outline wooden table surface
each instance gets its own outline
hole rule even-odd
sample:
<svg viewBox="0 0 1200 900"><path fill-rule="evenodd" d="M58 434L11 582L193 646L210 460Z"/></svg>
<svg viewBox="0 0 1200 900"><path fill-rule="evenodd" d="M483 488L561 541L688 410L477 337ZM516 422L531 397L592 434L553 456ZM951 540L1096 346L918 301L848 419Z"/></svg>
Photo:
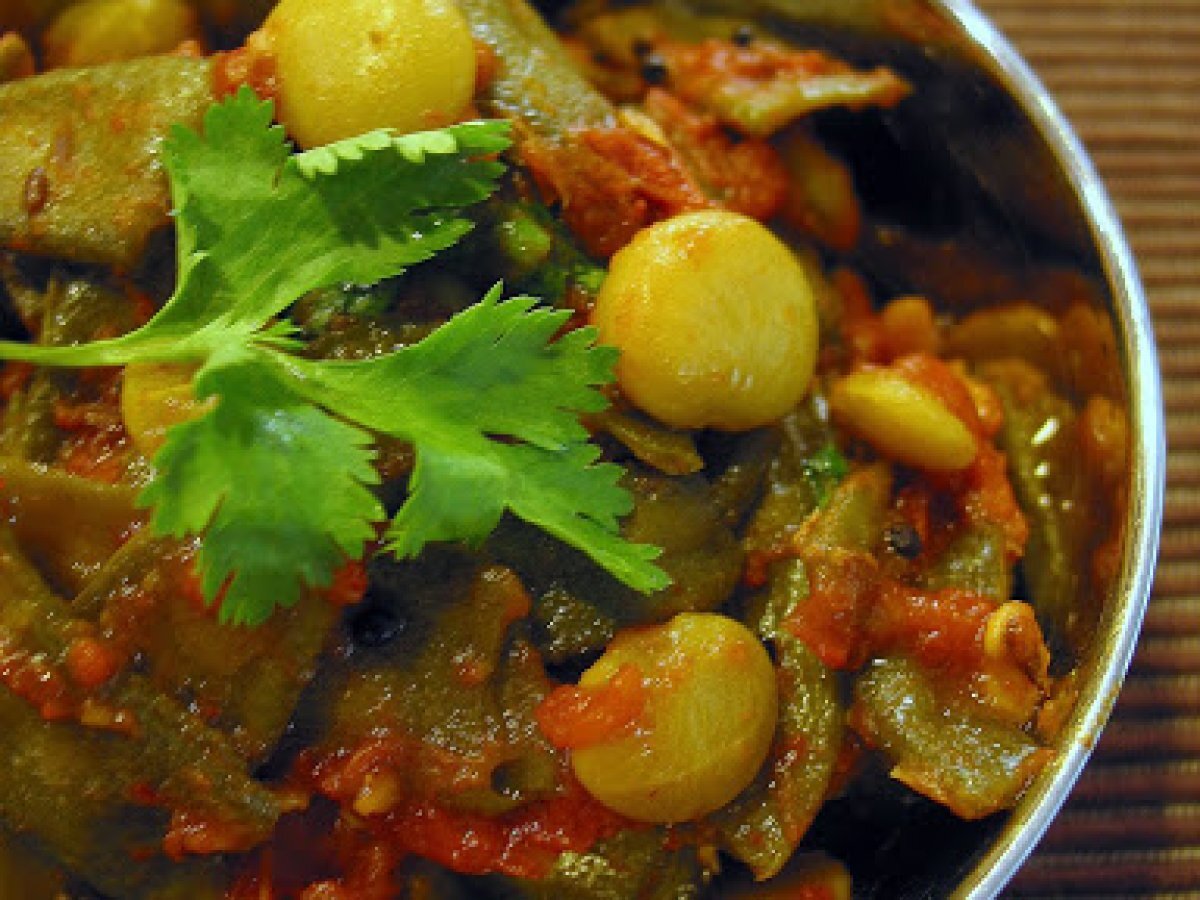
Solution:
<svg viewBox="0 0 1200 900"><path fill-rule="evenodd" d="M1156 584L1133 667L1112 721L1065 809L1005 896L1018 897L1120 897L1200 900L1200 0L975 0L1026 57L1074 125L1107 184L1139 263L1158 337L1164 383L1169 451L1165 520Z"/></svg>

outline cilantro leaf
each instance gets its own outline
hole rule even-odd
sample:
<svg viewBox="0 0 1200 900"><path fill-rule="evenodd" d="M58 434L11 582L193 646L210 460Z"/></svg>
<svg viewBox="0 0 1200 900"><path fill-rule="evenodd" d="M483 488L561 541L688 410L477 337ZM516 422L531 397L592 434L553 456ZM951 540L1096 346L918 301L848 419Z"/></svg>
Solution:
<svg viewBox="0 0 1200 900"><path fill-rule="evenodd" d="M177 218L178 274L176 292L147 324L123 337L65 348L0 342L0 358L71 367L169 361L194 364L198 417L172 427L154 461L156 473L138 501L153 509L152 526L161 535L204 535L199 557L205 599L219 600L222 621L253 625L298 599L304 586L325 586L344 559L359 557L386 515L375 494L374 441L381 433L412 442L418 454L408 498L388 527L389 550L410 557L431 541L482 541L507 509L584 551L628 584L646 591L664 587L668 578L651 562L660 551L621 539L617 522L633 503L619 483L620 467L602 462L578 416L607 405L597 387L612 380L616 350L594 346L595 333L586 328L559 336L568 313L542 308L529 296L501 301L499 288L418 344L367 361L349 362L303 359L296 329L279 315L308 291L343 282L367 284L392 276L457 242L472 226L462 210L491 196L504 166L491 158L509 145L507 124L483 121L402 136L381 130L293 156L281 129L272 124L272 106L246 89L207 112L202 135L177 126L163 149Z"/></svg>
<svg viewBox="0 0 1200 900"><path fill-rule="evenodd" d="M602 410L608 402L594 386L610 382L617 352L613 347L594 347L595 333L593 329L576 329L551 342L571 313L538 306L535 297L518 297L502 302L498 285L479 303L463 311L419 343L377 358L346 362L294 363L313 378L314 397L373 430L411 439L414 431L431 434L448 427L459 437L459 422L469 422L475 431L490 436L507 436L550 448L588 438L577 414Z"/></svg>
<svg viewBox="0 0 1200 900"><path fill-rule="evenodd" d="M666 575L652 563L658 549L629 543L618 536L618 518L631 510L631 498L617 483L622 471L617 465L597 463L599 455L578 415L603 409L607 401L595 387L611 381L616 350L597 346L593 329L576 329L552 341L570 312L537 307L535 298L520 297L501 302L498 287L481 302L465 311L420 343L380 357L356 362L297 362L309 397L370 429L412 442L418 451L408 498L389 528L389 548L400 557L414 556L429 542L443 540L480 541L490 533L506 509L584 551L626 583L647 592L667 586Z"/></svg>
<svg viewBox="0 0 1200 900"><path fill-rule="evenodd" d="M396 274L457 242L472 226L460 209L489 197L504 167L499 162L479 158L508 146L507 125L497 122L469 123L432 132L402 135L381 131L291 156L282 129L271 125L272 105L244 87L234 98L210 108L205 117L203 135L177 125L163 148L177 220L179 277L175 293L147 325L125 336L76 347L48 347L0 341L0 356L29 362L73 366L119 365L137 361L202 361L226 343L247 339L307 291L341 282L371 283Z"/></svg>
<svg viewBox="0 0 1200 900"><path fill-rule="evenodd" d="M803 474L813 491L819 506L825 506L837 485L849 474L849 463L834 443L827 443L814 454L802 462Z"/></svg>
<svg viewBox="0 0 1200 900"><path fill-rule="evenodd" d="M204 595L211 600L224 590L220 619L253 626L265 620L275 606L290 606L298 600L303 585L328 586L336 568L348 558L361 558L365 542L375 536L372 523L385 519L384 509L368 487L377 483L372 436L310 404L282 379L262 350L234 346L219 353L199 373L194 386L199 398L219 397L216 406L200 418L173 427L155 461L159 473L139 498L140 505L153 507L152 525L158 533L176 536L205 533L199 556Z"/></svg>

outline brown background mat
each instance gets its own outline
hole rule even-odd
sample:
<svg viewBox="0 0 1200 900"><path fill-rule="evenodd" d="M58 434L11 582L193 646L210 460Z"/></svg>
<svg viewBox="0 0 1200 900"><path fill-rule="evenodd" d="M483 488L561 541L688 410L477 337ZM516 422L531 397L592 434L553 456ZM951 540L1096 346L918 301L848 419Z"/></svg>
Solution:
<svg viewBox="0 0 1200 900"><path fill-rule="evenodd" d="M1200 0L976 0L1033 66L1076 128L1108 186L1138 260L1155 323L1164 381L1169 453L1165 522L1155 588L1135 661L1113 719L1065 809L1005 896L1174 898L1200 900Z"/></svg>

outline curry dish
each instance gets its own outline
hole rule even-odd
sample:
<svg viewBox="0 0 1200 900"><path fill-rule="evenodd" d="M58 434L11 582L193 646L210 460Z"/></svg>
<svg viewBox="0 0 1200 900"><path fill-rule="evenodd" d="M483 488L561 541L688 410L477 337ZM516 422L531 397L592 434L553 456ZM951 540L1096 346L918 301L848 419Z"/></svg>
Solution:
<svg viewBox="0 0 1200 900"><path fill-rule="evenodd" d="M871 142L921 87L901 66L809 42L761 20L694 10L682 2L584 3L537 11L520 0L194 0L7 0L0 11L0 786L0 898L521 898L852 897L857 873L830 836L839 806L887 796L977 822L1009 811L1048 764L1075 699L1078 660L1120 555L1128 443L1112 333L1085 273L1050 263L1023 280L965 234L924 235L874 204Z"/></svg>

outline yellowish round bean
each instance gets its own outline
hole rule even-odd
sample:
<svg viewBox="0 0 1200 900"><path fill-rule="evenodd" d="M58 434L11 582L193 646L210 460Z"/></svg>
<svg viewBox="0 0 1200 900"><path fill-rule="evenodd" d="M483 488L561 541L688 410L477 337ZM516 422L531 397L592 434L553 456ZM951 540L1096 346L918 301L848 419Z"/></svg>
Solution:
<svg viewBox="0 0 1200 900"><path fill-rule="evenodd" d="M930 471L955 471L964 469L972 463L977 451L977 441L967 426L931 391L914 383L899 373L885 368L858 370L835 383L830 391L830 406L835 419L846 428L875 447L886 457L905 464Z"/></svg>
<svg viewBox="0 0 1200 900"><path fill-rule="evenodd" d="M196 400L192 385L195 368L190 366L150 363L139 363L126 366L122 376L121 411L125 428L136 448L146 457L152 457L160 449L166 438L167 431L173 426L200 416L209 406Z"/></svg>
<svg viewBox="0 0 1200 900"><path fill-rule="evenodd" d="M279 117L293 137L304 147L313 147L382 127L409 132L447 125L461 118L472 100L475 80L475 48L467 23L454 0L280 0L262 28L274 56L280 86Z"/></svg>
<svg viewBox="0 0 1200 900"><path fill-rule="evenodd" d="M36 63L31 48L23 37L15 32L0 32L0 84L32 76L36 73Z"/></svg>
<svg viewBox="0 0 1200 900"><path fill-rule="evenodd" d="M791 250L759 222L740 214L713 210L680 215L646 228L614 256L592 316L602 342L622 351L616 370L620 387L633 404L667 424L679 428L712 428L733 431L755 428L781 418L801 400L811 380L816 360L818 333L813 287Z"/></svg>
<svg viewBox="0 0 1200 900"><path fill-rule="evenodd" d="M583 688L606 684L622 666L633 665L641 672L647 699L638 727L631 734L574 750L571 763L580 782L599 802L632 819L650 822L680 822L706 815L729 802L752 781L765 759L773 739L778 711L775 671L760 641L740 622L715 613L681 613L665 624L620 632L603 655L580 679Z"/></svg>
<svg viewBox="0 0 1200 900"><path fill-rule="evenodd" d="M890 301L880 312L880 321L890 352L896 356L902 356L919 353L938 355L940 336L932 306L926 298L916 295L899 297Z"/></svg>
<svg viewBox="0 0 1200 900"><path fill-rule="evenodd" d="M46 67L81 67L171 52L184 42L199 38L200 32L196 12L183 0L85 0L69 7L59 14L45 33L42 42Z"/></svg>

